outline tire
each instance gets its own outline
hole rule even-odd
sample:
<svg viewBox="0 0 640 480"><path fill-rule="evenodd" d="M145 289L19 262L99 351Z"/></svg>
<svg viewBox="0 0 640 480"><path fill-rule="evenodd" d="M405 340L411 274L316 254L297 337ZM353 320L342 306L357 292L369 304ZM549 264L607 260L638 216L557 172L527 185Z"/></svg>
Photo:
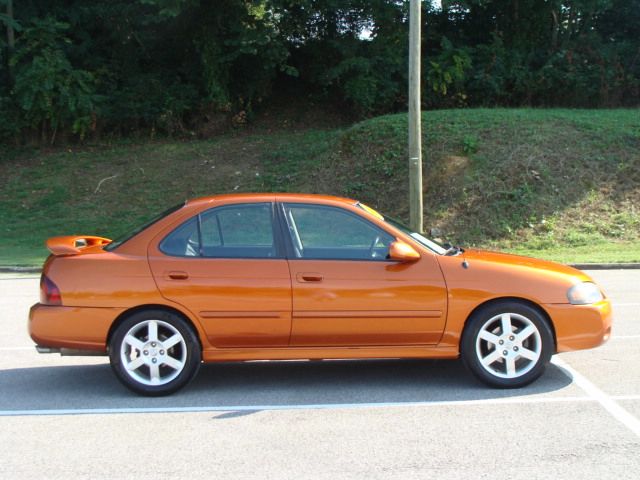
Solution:
<svg viewBox="0 0 640 480"><path fill-rule="evenodd" d="M545 317L536 309L526 304L515 301L505 301L482 308L473 314L468 321L462 336L461 353L464 363L479 380L493 387L502 388L518 388L528 385L542 375L555 349L553 333Z"/></svg>
<svg viewBox="0 0 640 480"><path fill-rule="evenodd" d="M116 328L109 344L109 354L111 366L117 377L127 388L139 394L147 396L161 396L173 393L187 385L195 377L201 362L201 348L197 337L186 321L176 314L160 310L148 310L133 314Z"/></svg>

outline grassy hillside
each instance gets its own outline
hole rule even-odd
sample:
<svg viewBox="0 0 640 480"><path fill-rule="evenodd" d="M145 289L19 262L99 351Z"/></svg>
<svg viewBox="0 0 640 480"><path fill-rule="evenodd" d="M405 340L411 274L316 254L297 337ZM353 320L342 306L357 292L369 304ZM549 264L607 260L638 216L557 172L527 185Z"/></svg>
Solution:
<svg viewBox="0 0 640 480"><path fill-rule="evenodd" d="M396 217L407 218L406 114L376 118L339 130L303 130L274 133L242 132L208 141L83 146L64 150L3 152L0 163L0 264L38 264L46 254L41 242L50 235L88 233L114 237L159 210L190 197L212 193L240 191L298 191L330 193L355 197ZM562 261L640 261L640 114L637 110L589 111L519 110L459 110L426 112L423 116L425 215L426 230L452 242L518 251Z"/></svg>
<svg viewBox="0 0 640 480"><path fill-rule="evenodd" d="M618 242L634 244L640 238L640 112L631 110L620 111L512 110L432 111L424 116L426 228L435 228L446 239L466 244L532 251L541 250L572 250L574 255L581 249L595 261L603 261L597 250L619 250ZM341 141L342 152L336 165L330 169L340 173L342 190L368 201L377 201L381 209L406 217L409 213L406 204L398 205L407 190L405 142L406 115L378 118L358 125L343 134ZM638 260L638 246L634 251L614 256L619 259L634 256ZM576 260L563 253L557 259Z"/></svg>

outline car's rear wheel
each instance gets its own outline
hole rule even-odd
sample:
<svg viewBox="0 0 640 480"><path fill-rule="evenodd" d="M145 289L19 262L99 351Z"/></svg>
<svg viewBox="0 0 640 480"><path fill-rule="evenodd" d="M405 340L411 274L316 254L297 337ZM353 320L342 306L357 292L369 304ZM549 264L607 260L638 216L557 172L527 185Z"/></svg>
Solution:
<svg viewBox="0 0 640 480"><path fill-rule="evenodd" d="M553 334L545 317L536 309L529 305L513 301L505 301L482 308L473 314L466 325L461 344L462 359L475 376L488 385L501 388L515 388L522 387L536 380L543 372L550 359L554 349Z"/></svg>
<svg viewBox="0 0 640 480"><path fill-rule="evenodd" d="M188 324L179 315L160 310L149 310L136 313L121 323L115 331L109 345L109 352L111 365L119 380L128 388L143 395L158 396L170 394L185 386L196 374L201 362L201 350L197 337Z"/></svg>

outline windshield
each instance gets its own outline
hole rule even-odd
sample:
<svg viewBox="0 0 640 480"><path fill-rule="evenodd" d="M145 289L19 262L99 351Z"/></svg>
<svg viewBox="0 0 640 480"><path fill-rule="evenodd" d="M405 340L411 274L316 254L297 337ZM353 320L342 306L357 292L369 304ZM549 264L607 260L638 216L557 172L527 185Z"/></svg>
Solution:
<svg viewBox="0 0 640 480"><path fill-rule="evenodd" d="M447 249L446 249L437 243L423 236L422 234L415 232L410 228L398 220L392 218L381 214L372 208L360 203L355 205L391 225L398 230L410 236L419 243L428 248L437 254L444 255L447 253Z"/></svg>
<svg viewBox="0 0 640 480"><path fill-rule="evenodd" d="M117 248L124 243L129 240L161 219L183 207L186 204L183 202L168 209L159 214L156 215L140 226L128 231L123 235L120 236L104 247L104 250L111 251Z"/></svg>

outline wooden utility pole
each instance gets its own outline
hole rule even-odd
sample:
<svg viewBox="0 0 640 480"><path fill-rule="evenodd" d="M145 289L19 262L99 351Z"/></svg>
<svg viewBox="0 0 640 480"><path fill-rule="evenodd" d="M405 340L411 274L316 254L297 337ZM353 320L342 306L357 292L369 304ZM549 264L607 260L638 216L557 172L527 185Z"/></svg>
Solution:
<svg viewBox="0 0 640 480"><path fill-rule="evenodd" d="M409 53L409 110L408 114L409 134L409 177L410 225L413 230L420 233L423 231L423 205L421 127L421 95L420 91L421 73L421 0L411 0L410 6Z"/></svg>

